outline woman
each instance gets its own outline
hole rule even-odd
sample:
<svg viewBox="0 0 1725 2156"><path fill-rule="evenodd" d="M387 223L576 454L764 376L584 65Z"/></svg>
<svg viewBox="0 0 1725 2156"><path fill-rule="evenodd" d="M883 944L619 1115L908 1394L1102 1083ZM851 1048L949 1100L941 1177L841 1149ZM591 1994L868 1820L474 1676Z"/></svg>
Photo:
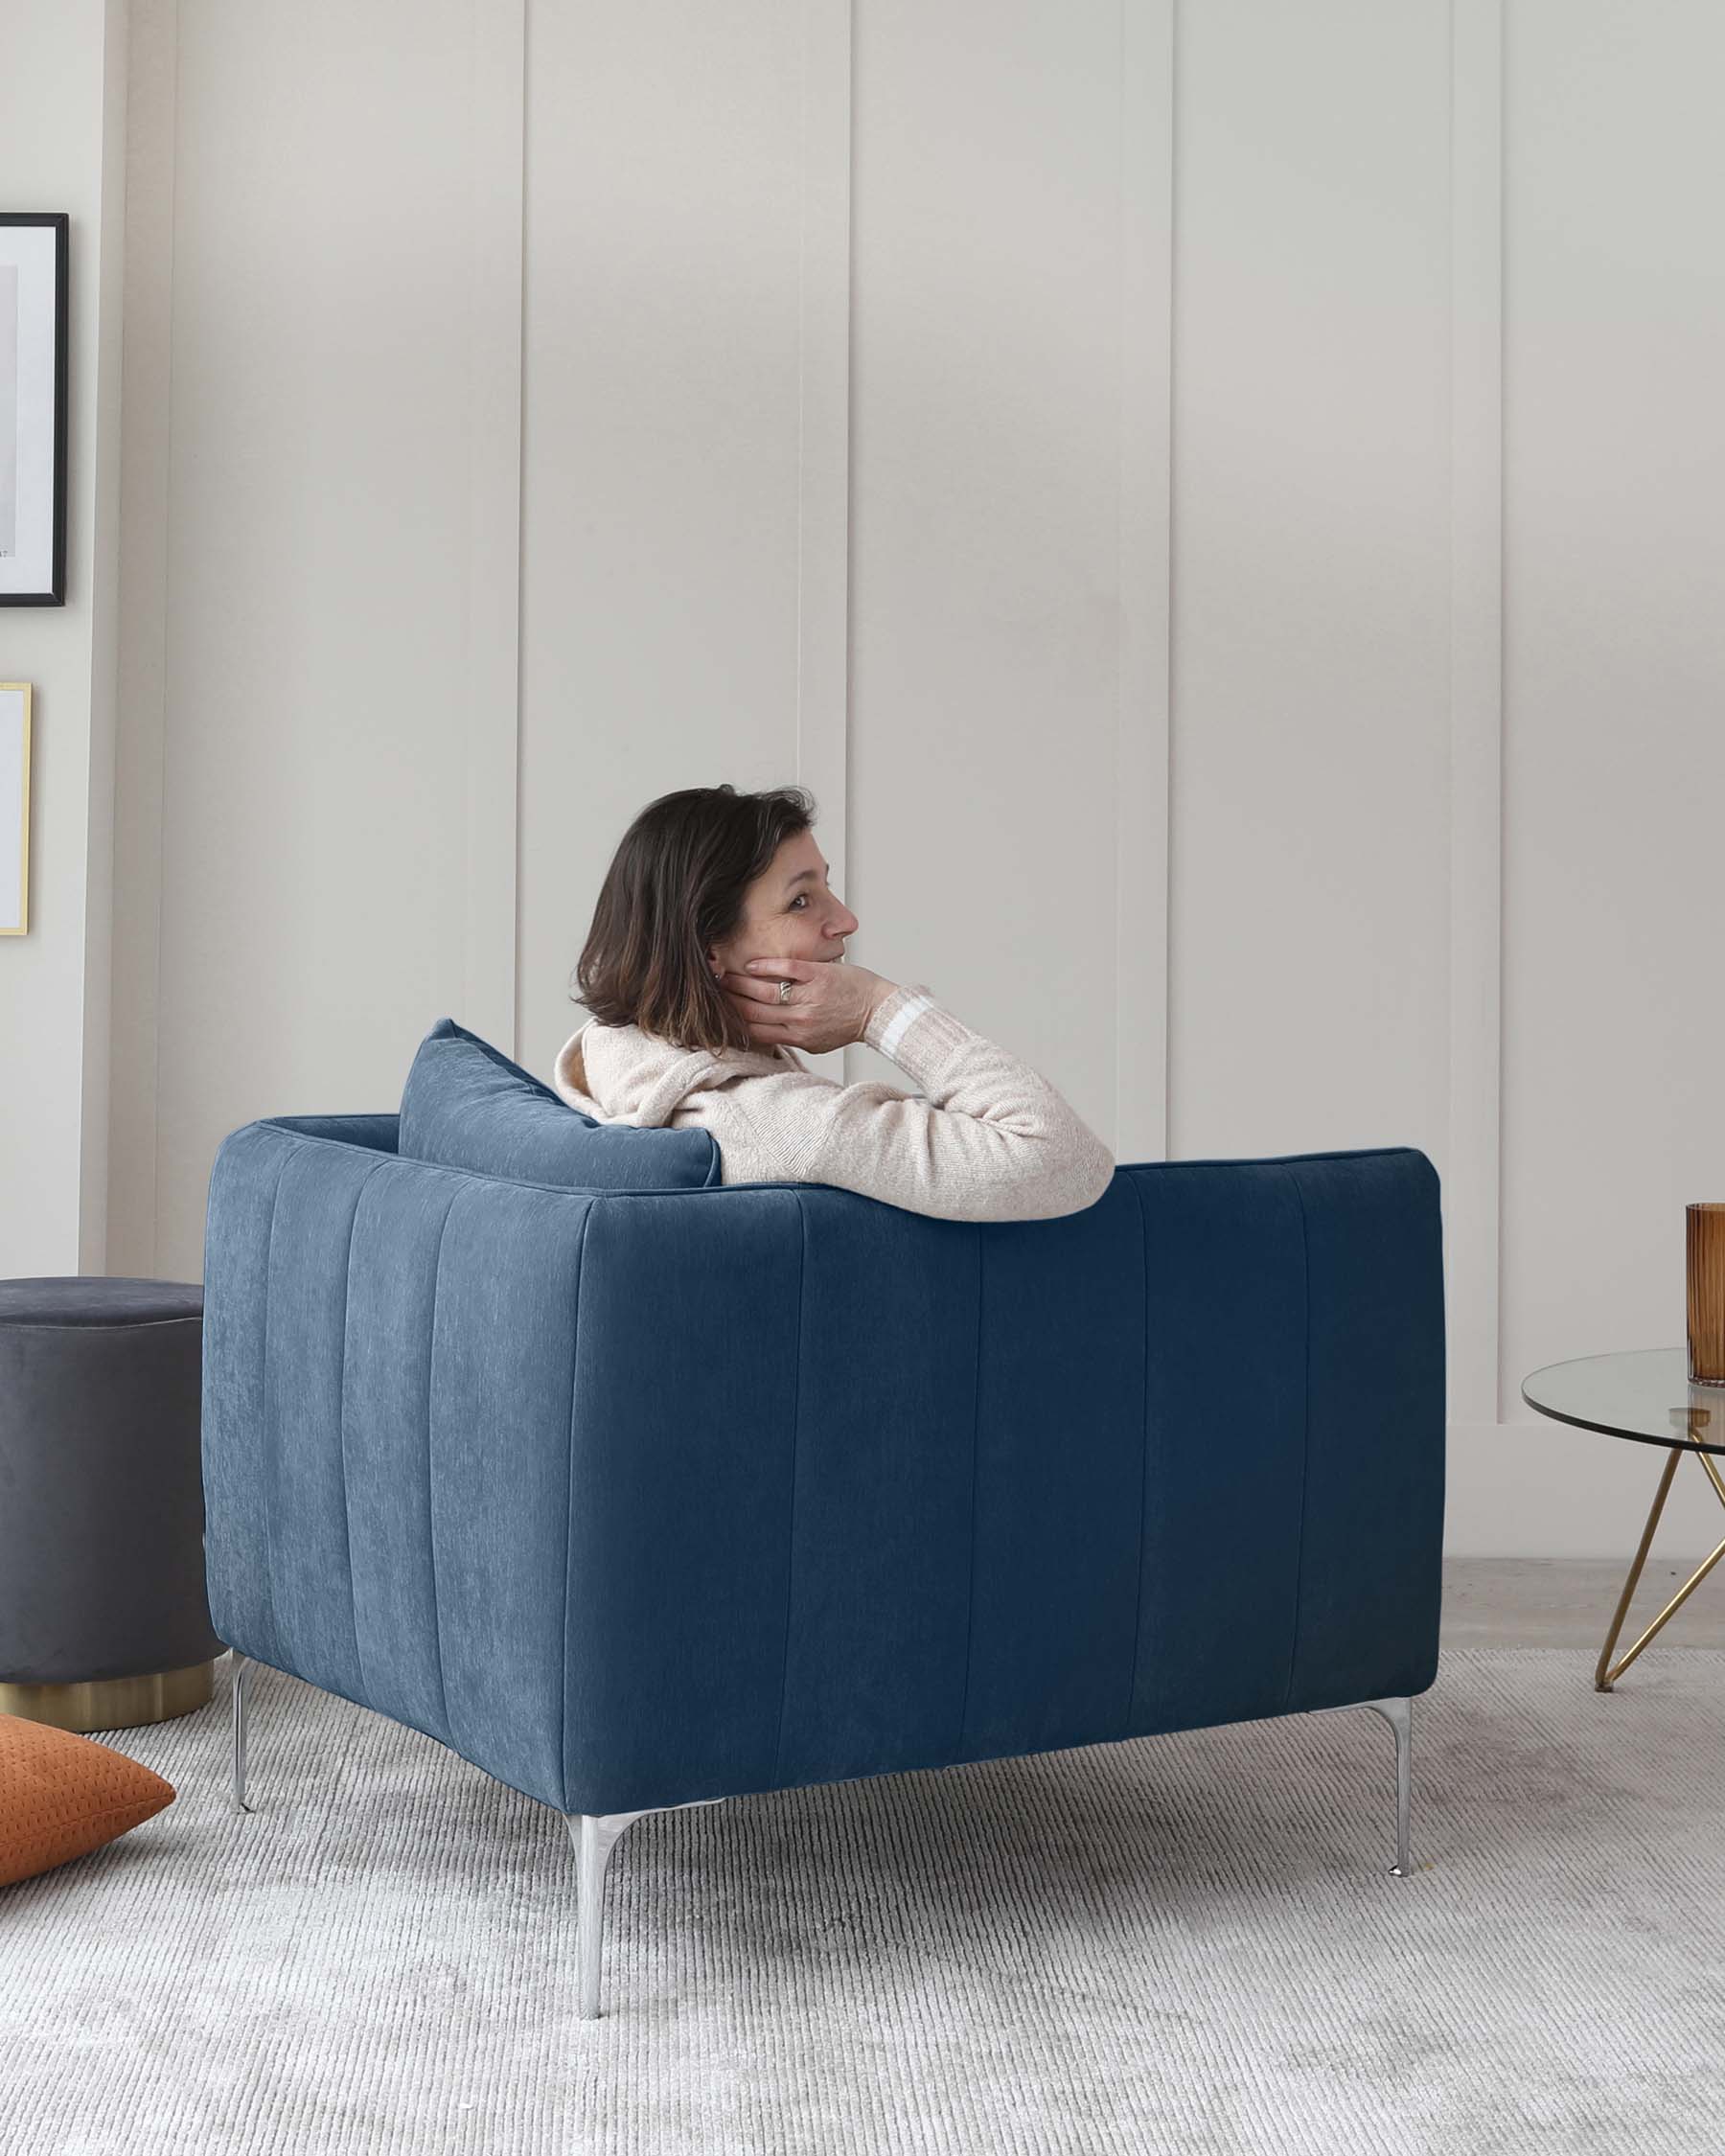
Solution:
<svg viewBox="0 0 1725 2156"><path fill-rule="evenodd" d="M1019 1220L1060 1216L1089 1207L1110 1184L1114 1157L1048 1082L1006 1050L965 1026L922 983L905 988L843 958L858 921L832 890L812 829L816 804L800 787L740 795L729 784L673 792L648 804L624 835L604 883L575 975L591 1018L559 1051L553 1084L569 1105L602 1121L710 1129L721 1152L722 1181L796 1181L833 1184L917 1212L954 1220ZM924 1090L915 1096L873 1080L846 1085L809 1069L800 1057L862 1041L897 1063Z"/></svg>

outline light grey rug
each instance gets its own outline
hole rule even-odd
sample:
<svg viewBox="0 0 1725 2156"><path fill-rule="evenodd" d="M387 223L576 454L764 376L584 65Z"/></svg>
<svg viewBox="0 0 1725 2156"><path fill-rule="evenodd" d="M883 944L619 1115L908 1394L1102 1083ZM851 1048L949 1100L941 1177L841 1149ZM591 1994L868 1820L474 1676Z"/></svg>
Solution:
<svg viewBox="0 0 1725 2156"><path fill-rule="evenodd" d="M1591 1689L1592 1649L1453 1650L1414 1711L1414 1875L1393 1879L1393 1734L1370 1712L1285 1718L934 1773L854 1782L648 1817L623 1836L608 1882L605 2018L576 2018L574 1856L562 1822L423 1736L267 1669L256 1670L249 1721L252 1818L228 1810L229 1663L210 1707L177 1722L104 1737L176 1784L176 1802L106 1850L0 1892L0 2150L86 2156L199 2151L507 2152L1161 2151L1472 2156L1716 2156L1725 2141L1725 1652L1654 1645L1607 1696Z"/></svg>

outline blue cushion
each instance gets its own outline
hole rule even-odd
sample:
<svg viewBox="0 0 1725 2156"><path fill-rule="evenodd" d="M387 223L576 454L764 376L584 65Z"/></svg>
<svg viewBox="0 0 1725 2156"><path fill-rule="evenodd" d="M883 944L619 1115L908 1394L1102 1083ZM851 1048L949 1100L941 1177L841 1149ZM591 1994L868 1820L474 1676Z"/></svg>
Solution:
<svg viewBox="0 0 1725 2156"><path fill-rule="evenodd" d="M573 1189L644 1190L702 1188L722 1181L720 1149L709 1131L601 1123L579 1111L499 1050L446 1016L431 1028L415 1054L401 1102L398 1147L401 1157L485 1174Z"/></svg>

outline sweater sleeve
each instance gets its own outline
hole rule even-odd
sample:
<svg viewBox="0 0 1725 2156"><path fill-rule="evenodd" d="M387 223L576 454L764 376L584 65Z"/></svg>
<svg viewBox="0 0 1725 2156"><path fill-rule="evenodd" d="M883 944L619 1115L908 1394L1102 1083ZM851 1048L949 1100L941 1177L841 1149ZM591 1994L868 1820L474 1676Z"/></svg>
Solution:
<svg viewBox="0 0 1725 2156"><path fill-rule="evenodd" d="M1046 1080L1002 1046L970 1029L921 985L894 989L872 1015L862 1038L923 1087L921 1097L871 1081L837 1086L811 1073L745 1088L736 1107L748 1113L759 1175L832 1184L934 1217L969 1220L1047 1219L1085 1209L1102 1197L1116 1170L1112 1153Z"/></svg>

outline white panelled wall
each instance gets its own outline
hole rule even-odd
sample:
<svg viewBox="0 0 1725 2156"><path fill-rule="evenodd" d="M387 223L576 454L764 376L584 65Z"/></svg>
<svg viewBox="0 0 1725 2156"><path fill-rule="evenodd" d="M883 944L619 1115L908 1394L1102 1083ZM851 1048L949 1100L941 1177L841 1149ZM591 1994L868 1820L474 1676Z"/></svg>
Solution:
<svg viewBox="0 0 1725 2156"><path fill-rule="evenodd" d="M107 1270L198 1278L208 1169L226 1132L268 1112L392 1109L418 1039L448 1012L544 1072L582 1012L568 983L610 851L639 806L676 786L808 784L862 964L935 992L1049 1074L1125 1161L1416 1144L1443 1176L1452 1425L1447 1541L1452 1552L1630 1556L1660 1461L1652 1452L1540 1421L1518 1399L1523 1373L1563 1356L1682 1340L1684 1201L1725 1196L1721 906L1725 291L1713 270L1725 147L1711 111L1725 18L1708 0L303 0L295 9L136 0L130 11L115 959ZM1717 1538L1717 1502L1684 1463L1657 1551L1692 1560ZM80 1253L12 1227L10 1273L74 1271ZM895 1072L857 1047L820 1063L852 1078Z"/></svg>

